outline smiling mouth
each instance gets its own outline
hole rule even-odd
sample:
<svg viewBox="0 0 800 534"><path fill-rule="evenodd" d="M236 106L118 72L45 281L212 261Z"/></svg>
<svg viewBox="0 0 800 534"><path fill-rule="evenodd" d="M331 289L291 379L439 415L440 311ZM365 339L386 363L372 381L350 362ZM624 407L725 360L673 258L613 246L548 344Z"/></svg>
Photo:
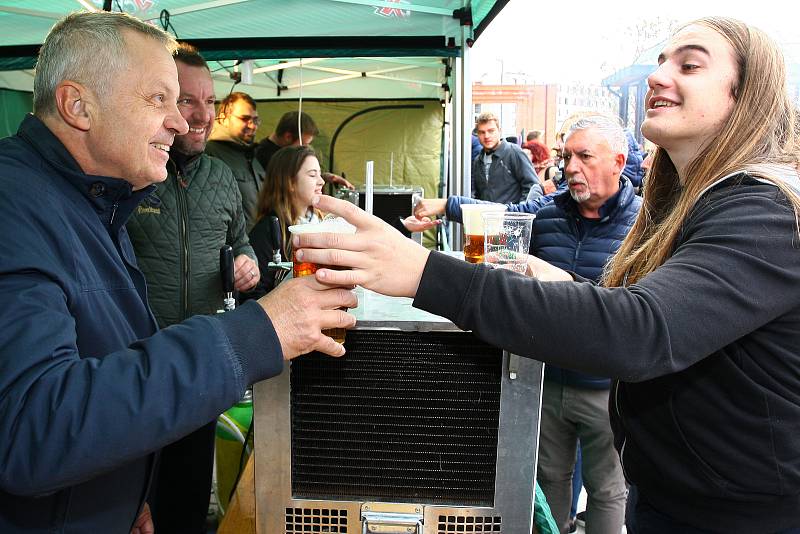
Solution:
<svg viewBox="0 0 800 534"><path fill-rule="evenodd" d="M207 128L203 127L189 127L188 133L197 134L204 134Z"/></svg>
<svg viewBox="0 0 800 534"><path fill-rule="evenodd" d="M168 153L170 152L170 145L163 144L159 143L151 143L152 146L157 149L165 152Z"/></svg>
<svg viewBox="0 0 800 534"><path fill-rule="evenodd" d="M650 107L650 109L655 109L669 107L675 107L679 104L669 101L665 100L655 100Z"/></svg>

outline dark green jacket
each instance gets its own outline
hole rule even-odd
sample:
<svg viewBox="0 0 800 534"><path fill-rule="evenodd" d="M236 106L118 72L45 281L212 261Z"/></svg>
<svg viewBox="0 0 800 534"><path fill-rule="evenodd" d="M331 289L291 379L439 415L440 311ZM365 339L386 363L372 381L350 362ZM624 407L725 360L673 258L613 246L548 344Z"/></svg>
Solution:
<svg viewBox="0 0 800 534"><path fill-rule="evenodd" d="M210 314L222 308L224 298L219 269L219 249L226 244L232 245L234 256L244 254L256 259L246 234L240 194L230 170L223 162L205 154L192 158L183 165L179 165L180 157L174 150L167 166L168 176L165 182L158 184L156 192L143 201L134 212L127 225L139 265L147 280L148 300L161 328L198 314Z"/></svg>
<svg viewBox="0 0 800 534"><path fill-rule="evenodd" d="M221 159L229 166L233 173L241 195L247 231L251 230L255 223L255 213L260 189L264 179L265 172L263 167L254 156L254 145L246 145L230 137L227 132L214 129L206 148L206 153Z"/></svg>

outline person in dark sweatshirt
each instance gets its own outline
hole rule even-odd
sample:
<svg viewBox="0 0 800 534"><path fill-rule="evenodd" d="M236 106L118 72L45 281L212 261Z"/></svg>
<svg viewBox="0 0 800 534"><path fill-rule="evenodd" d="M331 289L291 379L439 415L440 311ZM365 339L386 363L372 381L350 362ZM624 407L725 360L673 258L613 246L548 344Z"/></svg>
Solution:
<svg viewBox="0 0 800 534"><path fill-rule="evenodd" d="M798 149L800 138L793 105L786 94L786 67L779 48L765 33L734 19L709 17L682 26L659 54L659 66L648 78L647 111L641 132L658 146L644 189L642 211L598 285L531 257L530 277L463 261L419 247L376 219L341 201L322 197L315 204L324 211L343 215L358 228L354 236L305 235L292 243L302 260L352 268L343 270L318 269L318 281L353 283L384 294L414 297L414 306L449 319L492 345L564 368L614 378L609 406L616 444L627 481L637 487L638 501L634 511L638 533L800 533L800 257Z"/></svg>

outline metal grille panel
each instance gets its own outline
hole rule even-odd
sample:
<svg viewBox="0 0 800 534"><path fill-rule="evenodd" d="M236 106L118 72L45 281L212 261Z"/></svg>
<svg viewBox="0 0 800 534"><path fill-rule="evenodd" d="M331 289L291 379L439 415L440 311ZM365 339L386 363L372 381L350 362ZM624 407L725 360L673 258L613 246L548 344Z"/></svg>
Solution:
<svg viewBox="0 0 800 534"><path fill-rule="evenodd" d="M502 360L502 351L480 341L470 334L450 332L409 332L354 330L347 333L347 354L342 360L314 354L293 361L291 369L292 493L295 499L405 501L462 506L493 506Z"/></svg>
<svg viewBox="0 0 800 534"><path fill-rule="evenodd" d="M328 533L347 534L347 510L320 508L286 508L286 534L305 533Z"/></svg>
<svg viewBox="0 0 800 534"><path fill-rule="evenodd" d="M436 534L466 533L481 534L501 534L501 516L450 516L440 515Z"/></svg>

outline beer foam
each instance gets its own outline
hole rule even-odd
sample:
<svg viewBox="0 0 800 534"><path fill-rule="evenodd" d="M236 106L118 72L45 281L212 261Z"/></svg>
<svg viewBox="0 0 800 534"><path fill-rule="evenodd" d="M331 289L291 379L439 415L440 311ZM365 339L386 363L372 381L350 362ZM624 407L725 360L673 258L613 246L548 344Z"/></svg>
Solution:
<svg viewBox="0 0 800 534"><path fill-rule="evenodd" d="M462 222L464 226L465 234L474 235L484 235L484 223L482 214L486 212L503 212L507 209L505 205L497 204L461 204L462 216Z"/></svg>
<svg viewBox="0 0 800 534"><path fill-rule="evenodd" d="M319 222L313 223L308 223L290 226L287 229L294 235L300 234L321 233L356 234L356 227L347 222L344 218L340 217L335 218L327 218Z"/></svg>

